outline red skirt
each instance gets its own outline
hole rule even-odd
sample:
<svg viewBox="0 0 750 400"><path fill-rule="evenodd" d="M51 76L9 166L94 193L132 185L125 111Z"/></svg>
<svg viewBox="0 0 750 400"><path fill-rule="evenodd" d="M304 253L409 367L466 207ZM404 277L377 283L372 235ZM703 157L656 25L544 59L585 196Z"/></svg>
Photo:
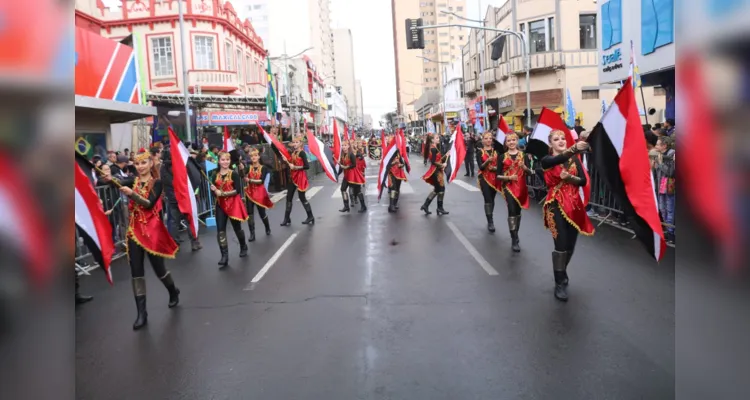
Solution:
<svg viewBox="0 0 750 400"><path fill-rule="evenodd" d="M354 166L356 167L344 170L344 177L349 184L358 185L363 185L365 182L365 177L362 170L358 166Z"/></svg>
<svg viewBox="0 0 750 400"><path fill-rule="evenodd" d="M406 174L403 168L404 167L399 167L393 166L390 170L390 175L391 175L396 179L403 180L407 180Z"/></svg>
<svg viewBox="0 0 750 400"><path fill-rule="evenodd" d="M525 175L521 174L518 181L513 181L503 182L501 195L502 194L506 201L516 201L522 209L529 209L529 199L528 188L526 182ZM506 198L508 193L512 199Z"/></svg>
<svg viewBox="0 0 750 400"><path fill-rule="evenodd" d="M306 171L301 169L299 170L292 170L291 175L292 181L299 191L305 192L309 187L309 183L306 172Z"/></svg>
<svg viewBox="0 0 750 400"><path fill-rule="evenodd" d="M165 258L174 259L179 247L169 233L163 221L160 217L160 212L162 207L160 198L154 207L149 210L140 208L139 206L131 204L130 222L126 236L134 241L148 253Z"/></svg>
<svg viewBox="0 0 750 400"><path fill-rule="evenodd" d="M259 207L269 209L273 207L273 203L270 198L263 184L249 184L245 191L247 198Z"/></svg>
<svg viewBox="0 0 750 400"><path fill-rule="evenodd" d="M363 176L364 176L365 171L366 167L366 162L364 159L360 159L358 158L356 162L356 169L360 171Z"/></svg>
<svg viewBox="0 0 750 400"><path fill-rule="evenodd" d="M444 186L444 170L438 169L435 165L431 165L427 172L422 176L423 180L433 186Z"/></svg>
<svg viewBox="0 0 750 400"><path fill-rule="evenodd" d="M243 203L241 195L232 195L234 196L223 197L217 198L217 204L227 216L231 219L242 221L246 221L248 219L248 215L245 204Z"/></svg>

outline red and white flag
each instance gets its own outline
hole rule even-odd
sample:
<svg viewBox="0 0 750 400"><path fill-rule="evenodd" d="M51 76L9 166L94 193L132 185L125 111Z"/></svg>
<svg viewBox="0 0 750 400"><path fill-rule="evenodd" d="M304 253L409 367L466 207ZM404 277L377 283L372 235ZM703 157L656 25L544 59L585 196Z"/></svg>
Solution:
<svg viewBox="0 0 750 400"><path fill-rule="evenodd" d="M456 129L451 138L451 147L448 153L448 158L445 173L448 178L449 183L455 179L466 155L466 146L462 130L460 124L459 124Z"/></svg>
<svg viewBox="0 0 750 400"><path fill-rule="evenodd" d="M537 123L530 137L531 140L538 140L546 144L548 143L549 135L552 130L559 130L565 133L567 147L571 147L577 142L578 136L575 130L569 129L560 116L560 115L544 107L541 112ZM585 207L589 204L590 196L590 178L585 165L579 154L579 158L583 167L583 171L586 176L586 185L578 190Z"/></svg>
<svg viewBox="0 0 750 400"><path fill-rule="evenodd" d="M381 158L379 171L378 178L377 188L378 192L378 201L381 199L383 190L387 185L388 177L388 173L392 166L393 161L395 160L399 153L398 152L399 149L396 143L396 141L392 141L385 149L383 153Z"/></svg>
<svg viewBox="0 0 750 400"><path fill-rule="evenodd" d="M105 273L108 283L113 284L110 265L114 252L114 245L112 235L112 228L107 216L105 215L101 201L94 187L91 175L94 169L92 165L80 155L76 154L75 177L75 223L81 237L97 263L101 266Z"/></svg>
<svg viewBox="0 0 750 400"><path fill-rule="evenodd" d="M596 168L597 174L604 182L623 208L627 216L633 215L633 229L637 237L646 247L648 251L657 261L661 259L666 248L658 207L655 185L649 159L646 142L632 85L629 77L611 105L589 136L588 141L592 148L592 160Z"/></svg>
<svg viewBox="0 0 750 400"><path fill-rule="evenodd" d="M334 118L333 122L333 150L332 148L334 161L337 165L340 159L341 153L341 145L342 139L338 129L338 123Z"/></svg>
<svg viewBox="0 0 750 400"><path fill-rule="evenodd" d="M505 136L513 132L508 125L504 118L501 116L499 119L497 131L495 138L495 140L501 144L504 144Z"/></svg>
<svg viewBox="0 0 750 400"><path fill-rule="evenodd" d="M225 129L224 133L223 142L223 151L228 152L235 150L234 142L230 135L228 130Z"/></svg>
<svg viewBox="0 0 750 400"><path fill-rule="evenodd" d="M178 203L178 207L181 213L187 216L188 225L193 237L197 237L199 226L198 211L197 202L194 194L195 192L187 172L187 164L190 157L189 152L174 131L169 126L168 130L170 138L170 150L172 157L172 163L173 184L175 196Z"/></svg>
<svg viewBox="0 0 750 400"><path fill-rule="evenodd" d="M326 176L334 182L338 182L332 151L309 130L307 130L307 138L309 151L319 160L320 164L323 169Z"/></svg>
<svg viewBox="0 0 750 400"><path fill-rule="evenodd" d="M289 160L291 157L285 145L278 140L275 136L268 133L264 130L262 126L257 125L263 136L263 137L267 143L271 144L274 149L286 159Z"/></svg>
<svg viewBox="0 0 750 400"><path fill-rule="evenodd" d="M403 129L398 130L396 135L398 146L399 151L404 162L407 174L411 173L410 172L410 168L409 155L406 148L406 140L405 135Z"/></svg>

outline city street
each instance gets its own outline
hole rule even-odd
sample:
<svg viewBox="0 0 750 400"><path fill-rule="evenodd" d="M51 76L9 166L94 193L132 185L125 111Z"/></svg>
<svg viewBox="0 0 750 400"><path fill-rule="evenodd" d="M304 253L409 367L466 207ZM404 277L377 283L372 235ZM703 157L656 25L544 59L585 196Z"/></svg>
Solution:
<svg viewBox="0 0 750 400"><path fill-rule="evenodd" d="M608 226L599 227L594 237L580 237L570 268L569 303L555 301L551 260L552 238L543 226L540 206L524 211L520 230L522 253L511 253L504 200L498 196L495 212L496 234L487 233L482 197L473 178L460 177L446 189L445 207L451 214L443 217L424 215L419 209L431 187L419 179L424 171L420 157L413 154L410 181L403 186L399 213L387 213L387 192L378 205L376 194L377 164L367 165L369 212L342 214L339 187L320 174L312 183L308 193L317 221L311 228L300 223L306 216L296 197L291 227L279 227L284 211L283 196L275 196L276 206L270 213L272 236L266 236L256 215L257 240L250 244L250 256L240 260L238 242L230 228L230 267L220 272L217 265L220 255L213 228L202 232L203 250L191 254L187 239L176 260L166 261L182 294L179 307L167 309L167 292L147 265L149 326L138 332L130 329L136 314L126 258L113 264L114 287L109 286L99 270L82 279L82 292L96 296L92 302L76 308L76 398L81 399L306 399L335 400L372 399L436 400L441 399L662 399L674 398L675 358L674 249L657 265L630 234Z"/></svg>

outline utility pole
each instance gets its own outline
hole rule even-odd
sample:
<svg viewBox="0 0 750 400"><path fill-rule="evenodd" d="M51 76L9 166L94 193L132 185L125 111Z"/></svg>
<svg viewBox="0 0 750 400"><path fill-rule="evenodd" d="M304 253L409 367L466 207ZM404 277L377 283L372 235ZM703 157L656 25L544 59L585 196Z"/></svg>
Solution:
<svg viewBox="0 0 750 400"><path fill-rule="evenodd" d="M481 78L481 86L482 108L484 115L484 127L485 131L489 129L488 125L489 123L489 117L488 112L486 106L486 96L484 80L484 68L482 63L485 59L486 41L486 31L484 31L484 19L482 16L481 0L477 0L479 11L482 18L481 23L483 40L481 42L482 46L481 51L479 54L479 67Z"/></svg>
<svg viewBox="0 0 750 400"><path fill-rule="evenodd" d="M182 5L182 1L178 1L179 25L181 45L181 53L183 77L183 90L185 113L186 140L192 142L192 135L190 117L189 92L188 85L188 74L186 58L185 32L184 29L184 18Z"/></svg>

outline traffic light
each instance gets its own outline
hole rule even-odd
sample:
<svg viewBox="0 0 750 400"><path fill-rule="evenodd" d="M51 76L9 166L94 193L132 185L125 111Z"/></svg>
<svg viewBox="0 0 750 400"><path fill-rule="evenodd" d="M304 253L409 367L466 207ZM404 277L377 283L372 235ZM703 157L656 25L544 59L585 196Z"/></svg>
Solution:
<svg viewBox="0 0 750 400"><path fill-rule="evenodd" d="M499 37L491 43L492 48L491 57L492 60L495 61L499 60L502 56L503 51L506 40L506 36L504 35Z"/></svg>
<svg viewBox="0 0 750 400"><path fill-rule="evenodd" d="M407 49L425 49L424 38L424 34L423 29L417 28L423 26L423 18L418 19L406 19L405 23L406 27L406 33Z"/></svg>

